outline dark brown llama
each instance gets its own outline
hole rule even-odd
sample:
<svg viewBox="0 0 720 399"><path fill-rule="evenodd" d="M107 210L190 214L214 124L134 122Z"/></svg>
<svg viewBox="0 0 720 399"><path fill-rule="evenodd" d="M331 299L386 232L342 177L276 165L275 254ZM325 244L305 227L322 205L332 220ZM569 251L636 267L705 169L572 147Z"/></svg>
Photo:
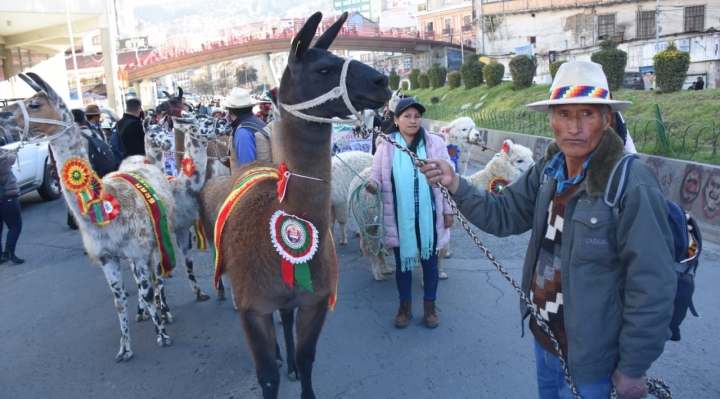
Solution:
<svg viewBox="0 0 720 399"><path fill-rule="evenodd" d="M219 247L223 259L219 271L228 271L248 344L254 358L258 381L266 399L278 397L280 377L276 356L276 339L272 316L273 310L280 309L284 328L288 353L289 374L297 373L301 382L303 399L315 398L311 377L317 342L327 314L329 300L335 293L337 281L336 255L330 233L331 183L331 126L328 119L336 116L343 118L356 110L380 108L391 95L385 76L367 65L336 56L327 50L348 17L346 12L310 47L322 17L320 12L310 17L292 42L287 66L282 77L279 92L284 160L290 175L284 199L279 203L277 179L260 181L241 197L226 220ZM312 223L318 232L318 249L309 264L312 291L301 290L295 280L290 286L282 281L281 258L270 239L270 219L278 209ZM293 353L292 330L295 308L297 308L297 345ZM254 163L233 172L232 185L244 171L261 164ZM301 112L291 106L317 99L323 104L310 104ZM349 110L340 94L345 84L347 88L347 97L355 110ZM346 67L346 76L341 77Z"/></svg>

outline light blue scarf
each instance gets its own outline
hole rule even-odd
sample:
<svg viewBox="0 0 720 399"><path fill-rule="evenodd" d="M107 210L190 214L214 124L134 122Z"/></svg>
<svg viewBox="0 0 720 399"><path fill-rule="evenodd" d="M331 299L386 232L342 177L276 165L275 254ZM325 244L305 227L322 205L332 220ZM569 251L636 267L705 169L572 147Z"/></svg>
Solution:
<svg viewBox="0 0 720 399"><path fill-rule="evenodd" d="M395 148L392 168L394 180L397 211L396 215L400 248L401 269L403 272L411 270L419 264L420 258L429 259L433 252L432 246L434 241L432 200L430 195L431 190L424 176L419 177L419 173L410 156ZM428 158L424 139L417 148L417 155L422 159ZM418 249L415 225L416 213L419 218L419 232L421 248ZM404 147L408 146L401 134L395 133L395 140ZM414 188L417 181L417 190L418 207L416 211L415 203L416 193ZM423 134L422 130L417 134Z"/></svg>

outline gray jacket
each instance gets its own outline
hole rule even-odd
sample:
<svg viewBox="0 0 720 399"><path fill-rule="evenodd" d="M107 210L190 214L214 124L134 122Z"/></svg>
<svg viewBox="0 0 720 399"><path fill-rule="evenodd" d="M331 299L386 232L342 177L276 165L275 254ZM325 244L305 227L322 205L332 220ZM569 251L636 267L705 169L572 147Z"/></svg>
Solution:
<svg viewBox="0 0 720 399"><path fill-rule="evenodd" d="M604 134L587 169L586 177L566 207L562 252L562 279L565 323L568 340L568 365L575 383L589 383L611 374L616 368L629 377L640 378L661 354L666 341L670 336L669 327L676 288L676 280L673 263L673 241L667 220L668 208L652 170L642 162L633 162L621 207L622 211L616 223L611 208L603 202L603 196L612 168L623 155L623 142L609 128ZM486 232L499 236L519 234L532 229L522 274L522 291L528 296L546 222L549 204L556 189L557 181L544 175L546 163L560 150L554 140L548 147L546 155L522 176L502 190L498 196L471 186L463 179L453 197L468 220ZM523 321L530 312L521 300L520 308Z"/></svg>
<svg viewBox="0 0 720 399"><path fill-rule="evenodd" d="M20 192L19 188L17 184L17 180L12 171L12 166L16 159L16 154L5 150L0 150L0 185L5 189L5 196L19 196Z"/></svg>

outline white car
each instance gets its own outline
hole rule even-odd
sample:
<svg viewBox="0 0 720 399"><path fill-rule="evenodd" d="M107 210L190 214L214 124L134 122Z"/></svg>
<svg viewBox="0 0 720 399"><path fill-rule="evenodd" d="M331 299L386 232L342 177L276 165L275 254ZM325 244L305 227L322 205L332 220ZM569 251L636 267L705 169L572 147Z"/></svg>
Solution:
<svg viewBox="0 0 720 399"><path fill-rule="evenodd" d="M58 199L61 195L59 178L55 165L49 153L49 145L47 141L36 143L27 143L17 152L17 159L12 167L12 171L16 178L20 191L20 195L36 190L43 200L48 201ZM7 150L14 150L20 146L20 141L4 130L0 128L0 147Z"/></svg>

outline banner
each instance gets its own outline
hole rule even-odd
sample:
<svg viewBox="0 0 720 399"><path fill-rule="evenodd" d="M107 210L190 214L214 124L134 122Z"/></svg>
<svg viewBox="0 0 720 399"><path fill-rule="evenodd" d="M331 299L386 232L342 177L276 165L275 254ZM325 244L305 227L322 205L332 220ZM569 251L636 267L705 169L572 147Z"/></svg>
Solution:
<svg viewBox="0 0 720 399"><path fill-rule="evenodd" d="M334 154L350 151L363 151L361 152L371 153L372 145L372 140L371 136L366 139L354 136L354 126L350 125L337 124L333 124L332 137L331 136L332 152Z"/></svg>

